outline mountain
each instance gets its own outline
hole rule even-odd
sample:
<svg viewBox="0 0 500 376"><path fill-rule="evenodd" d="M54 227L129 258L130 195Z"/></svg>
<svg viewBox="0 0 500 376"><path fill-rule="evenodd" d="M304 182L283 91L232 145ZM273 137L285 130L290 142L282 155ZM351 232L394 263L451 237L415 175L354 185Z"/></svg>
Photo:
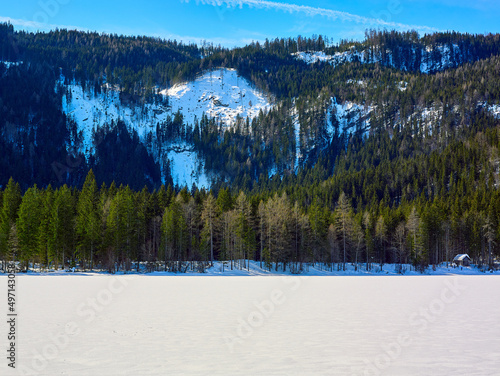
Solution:
<svg viewBox="0 0 500 376"><path fill-rule="evenodd" d="M0 27L3 62L0 66L2 111L1 125L3 158L2 181L13 175L25 188L35 183L42 185L81 184L89 168L93 168L99 181L129 185L139 188L145 184L152 188L168 183L178 186L219 187L227 185L248 189L260 186L274 177L282 180L316 172L321 180L332 175L339 157L352 147L360 148L374 133L387 131L391 134L410 128L413 133L435 139L446 129L473 125L472 113L488 117L494 122L498 118L500 98L496 70L499 64L500 42L498 35L473 35L454 33L439 33L422 37L414 32L367 31L365 41L342 41L336 45L327 44L328 39L322 37L273 40L230 50L209 45L198 46L144 37L128 37L63 30L34 34L16 31L7 23ZM132 161L128 155L133 149L136 156Z"/></svg>
<svg viewBox="0 0 500 376"><path fill-rule="evenodd" d="M36 34L15 31L11 25L0 24L0 260L20 252L24 269L33 261L85 267L95 264L112 272L143 263L148 270L186 271L189 265L203 271L211 260L257 260L266 268L300 273L309 262L333 270L351 262L357 271L361 260L369 271L373 264L396 263L403 274L407 263L423 273L429 264L451 261L453 254L469 254L475 263L493 268L500 238L500 35L473 35L450 32L419 36L416 32L368 31L363 41L341 41L334 45L325 37L276 39L231 49L204 44L199 46L146 37L130 37L63 30Z"/></svg>

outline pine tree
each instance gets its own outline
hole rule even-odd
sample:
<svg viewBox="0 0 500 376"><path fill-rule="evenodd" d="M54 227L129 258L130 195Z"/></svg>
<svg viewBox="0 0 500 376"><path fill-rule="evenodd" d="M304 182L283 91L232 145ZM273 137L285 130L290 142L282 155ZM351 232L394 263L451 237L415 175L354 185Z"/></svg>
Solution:
<svg viewBox="0 0 500 376"><path fill-rule="evenodd" d="M352 231L352 222L351 213L352 209L346 196L342 191L337 204L337 213L339 228L342 235L343 255L343 270L346 270L346 260L347 243L349 235Z"/></svg>
<svg viewBox="0 0 500 376"><path fill-rule="evenodd" d="M2 205L0 209L0 259L5 263L8 252L8 241L12 227L16 222L19 206L21 203L21 193L19 185L11 177L2 195Z"/></svg>
<svg viewBox="0 0 500 376"><path fill-rule="evenodd" d="M262 266L264 250L266 242L266 207L265 202L261 200L259 203L258 210L259 227L260 249L259 260L260 264L260 268L262 268Z"/></svg>
<svg viewBox="0 0 500 376"><path fill-rule="evenodd" d="M21 250L20 259L24 264L25 270L28 271L29 267L29 262L37 260L38 240L37 236L39 233L41 213L43 207L43 203L40 192L36 186L28 189L23 196L18 215L17 223L17 233Z"/></svg>
<svg viewBox="0 0 500 376"><path fill-rule="evenodd" d="M77 203L76 230L78 238L78 248L83 267L85 268L85 263L89 261L91 270L93 269L94 259L94 252L100 236L100 218L98 208L98 192L94 174L92 170L90 170L87 176Z"/></svg>
<svg viewBox="0 0 500 376"><path fill-rule="evenodd" d="M182 208L183 199L180 193L173 201L165 211L162 224L163 245L165 260L171 260L171 270L176 271L182 271L181 265L184 260L185 252L187 245L187 227Z"/></svg>
<svg viewBox="0 0 500 376"><path fill-rule="evenodd" d="M49 256L53 251L50 247L51 246L50 235L50 226L52 210L53 198L53 191L50 185L46 189L40 191L40 199L42 205L40 209L40 224L38 232L35 236L36 236L38 241L37 252L39 257L40 263L44 264L48 267L51 261L52 261Z"/></svg>
<svg viewBox="0 0 500 376"><path fill-rule="evenodd" d="M338 239L337 229L335 225L334 224L330 224L328 229L327 238L328 247L330 254L330 270L333 271L334 265L337 260L339 248Z"/></svg>
<svg viewBox="0 0 500 376"><path fill-rule="evenodd" d="M417 212L415 207L413 207L407 221L407 227L409 232L411 248L413 262L415 266L421 261L421 251L422 247L421 247L420 224L420 218Z"/></svg>
<svg viewBox="0 0 500 376"><path fill-rule="evenodd" d="M233 202L229 188L225 188L227 189L221 189L218 193L217 200L217 204L221 213L232 209L233 205Z"/></svg>
<svg viewBox="0 0 500 376"><path fill-rule="evenodd" d="M355 255L354 261L355 263L355 269L357 272L358 268L358 264L359 254L361 253L364 243L364 232L362 228L361 224L356 221L355 220L352 224L351 234L350 235L352 244L354 245Z"/></svg>
<svg viewBox="0 0 500 376"><path fill-rule="evenodd" d="M50 244L49 249L50 250L49 259L53 260L57 271L57 269L60 261L63 269L65 269L67 253L72 249L74 242L74 236L75 202L70 190L65 184L64 186L55 191L50 223L50 236L49 240Z"/></svg>
<svg viewBox="0 0 500 376"><path fill-rule="evenodd" d="M363 215L363 223L365 230L365 234L366 256L366 269L367 271L371 269L371 260L374 248L373 224L372 217L367 210Z"/></svg>
<svg viewBox="0 0 500 376"><path fill-rule="evenodd" d="M253 217L251 207L246 195L242 190L236 199L235 206L236 216L237 220L236 227L236 233L240 247L240 252L244 261L249 260L253 258L253 250L255 246L255 235L253 229ZM246 267L250 267L249 261Z"/></svg>
<svg viewBox="0 0 500 376"><path fill-rule="evenodd" d="M214 240L216 232L218 228L219 222L219 215L218 210L215 199L211 192L203 204L202 214L201 218L203 222L203 233L204 237L208 242L210 246L210 260L211 266L213 266L214 258Z"/></svg>
<svg viewBox="0 0 500 376"><path fill-rule="evenodd" d="M375 225L375 237L377 241L378 250L379 256L379 262L381 271L385 260L385 253L387 237L387 226L384 217L380 215Z"/></svg>
<svg viewBox="0 0 500 376"><path fill-rule="evenodd" d="M394 261L400 264L407 263L407 259L406 244L407 240L406 225L404 221L401 221L396 228L395 234L394 235L394 239L396 244L394 246L397 257Z"/></svg>
<svg viewBox="0 0 500 376"><path fill-rule="evenodd" d="M486 240L488 244L488 264L490 268L494 268L493 267L492 246L496 244L495 239L495 229L492 218L491 214L486 217L486 219L485 223L483 227L484 231L484 235Z"/></svg>
<svg viewBox="0 0 500 376"><path fill-rule="evenodd" d="M11 261L15 261L17 260L20 253L19 239L18 238L17 231L17 227L15 223L11 226L11 230L9 234L8 245L8 254L6 258L6 261L13 260Z"/></svg>

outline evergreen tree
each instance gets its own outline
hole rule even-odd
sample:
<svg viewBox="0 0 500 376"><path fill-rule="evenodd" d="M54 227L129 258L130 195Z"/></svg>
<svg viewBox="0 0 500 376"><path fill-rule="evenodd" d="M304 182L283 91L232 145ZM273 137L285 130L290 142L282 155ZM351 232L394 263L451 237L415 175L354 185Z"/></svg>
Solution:
<svg viewBox="0 0 500 376"><path fill-rule="evenodd" d="M211 192L206 199L203 205L202 215L201 218L203 222L203 231L202 233L205 239L206 243L208 243L210 248L210 260L211 266L213 266L214 258L214 239L217 232L218 227L219 223L219 216L218 209L215 198L213 196Z"/></svg>
<svg viewBox="0 0 500 376"><path fill-rule="evenodd" d="M417 212L415 207L413 207L407 221L407 226L409 234L411 247L411 253L413 262L415 266L421 261L422 257L421 233L420 226L420 218Z"/></svg>
<svg viewBox="0 0 500 376"><path fill-rule="evenodd" d="M341 193L337 205L337 207L340 233L342 234L343 263L343 270L346 271L346 265L347 257L346 259L347 246L348 238L350 233L352 233L352 229L351 224L352 220L351 215L351 208L347 198L343 191Z"/></svg>
<svg viewBox="0 0 500 376"><path fill-rule="evenodd" d="M24 269L28 272L30 260L35 265L35 261L41 262L38 252L38 237L41 221L41 215L43 206L43 202L40 191L36 186L28 189L23 196L21 204L19 208L17 223L17 235L21 251L20 254L20 259L24 265Z"/></svg>
<svg viewBox="0 0 500 376"><path fill-rule="evenodd" d="M98 192L94 174L91 169L87 176L81 192L78 198L77 206L76 225L76 231L78 238L78 253L85 270L86 263L89 263L91 271L94 263L94 253L99 240L100 230L101 225L98 207Z"/></svg>
<svg viewBox="0 0 500 376"><path fill-rule="evenodd" d="M15 225L18 213L18 209L21 202L21 194L19 184L15 182L12 178L10 178L2 195L2 204L0 212L0 257L4 262L8 253L8 240L10 237L10 232L14 225ZM5 270L5 266L4 264L3 270Z"/></svg>
<svg viewBox="0 0 500 376"><path fill-rule="evenodd" d="M48 267L50 263L54 261L48 256L53 253L53 249L51 249L50 232L51 227L50 224L52 215L53 195L52 187L50 185L45 189L40 191L40 199L41 203L40 214L40 223L38 232L36 236L38 241L37 251L40 262L44 264Z"/></svg>
<svg viewBox="0 0 500 376"><path fill-rule="evenodd" d="M63 269L66 267L66 260L69 256L68 252L72 250L74 245L75 229L75 202L70 189L65 185L55 192L51 215L49 233L50 235L49 240L50 244L49 249L49 259L54 261L55 267L57 271L60 262Z"/></svg>

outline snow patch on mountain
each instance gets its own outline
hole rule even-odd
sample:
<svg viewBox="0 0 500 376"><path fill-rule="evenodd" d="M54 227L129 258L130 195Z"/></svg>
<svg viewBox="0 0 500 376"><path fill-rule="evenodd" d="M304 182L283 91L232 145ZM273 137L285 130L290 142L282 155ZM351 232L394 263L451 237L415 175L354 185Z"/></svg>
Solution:
<svg viewBox="0 0 500 376"><path fill-rule="evenodd" d="M337 52L331 55L327 54L323 51L309 51L293 53L292 56L309 64L320 62L328 63L334 66L346 63L355 62L365 63L364 64L382 62L382 50L376 48L372 50L368 49L360 50L353 46L349 50L342 52ZM456 62L460 60L460 47L455 44L452 45L445 44L432 47L429 46L421 50L421 57L420 71L426 74L454 67ZM394 66L393 56L390 50L386 50L385 55L389 61L389 66Z"/></svg>
<svg viewBox="0 0 500 376"><path fill-rule="evenodd" d="M331 98L331 103L327 110L327 130L329 138L332 138L335 133L335 128L338 127L339 134L344 133L349 135L355 132L361 132L366 135L370 128L370 113L375 109L371 106L363 106L353 102L347 101L343 103L338 103L335 97ZM335 120L336 119L337 124L334 124Z"/></svg>
<svg viewBox="0 0 500 376"><path fill-rule="evenodd" d="M63 110L65 114L75 120L83 140L81 150L86 156L95 153L93 135L98 128L119 120L123 121L129 130L135 129L143 143L148 133L156 134L156 124L160 124L166 121L167 117L172 115L171 111L163 104L147 104L140 106L127 106L120 101L119 92L115 90L106 90L99 94L83 90L82 86L74 84L66 87L66 93L63 97ZM174 142L167 146L167 153L161 156L157 153L152 153L156 160L165 158L169 160L174 184L191 187L194 183L199 187L209 188L209 181L203 167L203 163L194 150L187 144Z"/></svg>
<svg viewBox="0 0 500 376"><path fill-rule="evenodd" d="M86 90L79 84L64 85L64 75L59 82L58 89L63 91L62 109L67 116L75 121L82 141L79 151L89 156L95 152L94 133L97 129L112 122L123 121L129 130L135 130L144 143L146 138L155 139L157 126L164 123L178 111L182 113L185 123L193 125L196 117L200 121L204 113L209 117L218 119L222 125L231 126L235 123L238 116L254 118L262 111L266 112L273 106L266 95L251 86L247 80L241 77L232 69L221 69L203 74L194 81L176 85L159 93L164 97L154 103L128 104L120 100L119 88L105 84L99 94L91 90ZM194 182L199 187L209 187L209 178L204 171L203 162L190 146L173 141L166 146L168 153L161 156L154 152L152 153L156 160L167 158L170 162L174 183L182 186L186 185L190 188Z"/></svg>
<svg viewBox="0 0 500 376"><path fill-rule="evenodd" d="M94 153L92 135L95 129L113 121L122 120L129 129L134 129L143 140L148 132L156 132L156 124L165 122L168 116L173 116L178 111L182 112L185 122L192 125L195 118L201 119L203 114L217 119L229 127L235 123L237 116L254 118L262 111L268 111L272 106L266 95L256 89L252 88L249 82L239 76L235 70L229 69L223 69L210 73L209 71L192 82L176 85L170 89L161 91L161 95L168 96L169 107L166 100L161 104L146 104L130 106L121 102L118 89L105 85L101 93L95 95L93 91L83 89L81 85L75 84L66 85L63 97L63 112L75 120L83 138L83 153Z"/></svg>
<svg viewBox="0 0 500 376"><path fill-rule="evenodd" d="M406 91L407 87L408 87L408 83L404 81L400 81L397 85L398 89L401 91Z"/></svg>
<svg viewBox="0 0 500 376"><path fill-rule="evenodd" d="M83 89L81 85L76 84L66 85L66 94L63 95L63 112L75 121L82 136L83 141L82 150L85 154L94 154L93 136L93 132L104 125L121 120L124 122L128 129L134 129L143 141L147 133L152 132L156 132L156 124L165 121L169 113L165 106L156 104L146 104L142 106L135 106L131 107L123 104L120 100L118 91L110 89L105 90L99 94L94 93Z"/></svg>
<svg viewBox="0 0 500 376"><path fill-rule="evenodd" d="M323 62L328 63L335 66L345 63L357 61L363 62L367 62L363 52L359 52L353 48L351 50L343 52L337 52L333 55L329 55L322 51L308 52L301 52L293 53L292 55L308 64L313 64L319 62Z"/></svg>
<svg viewBox="0 0 500 376"><path fill-rule="evenodd" d="M16 62L4 61L0 61L0 64L4 64L5 65L7 69L13 66L16 66L22 64L22 62Z"/></svg>
<svg viewBox="0 0 500 376"><path fill-rule="evenodd" d="M500 119L500 104L491 104L484 102L479 102L478 105L479 109L480 108L486 109L491 115L497 119Z"/></svg>
<svg viewBox="0 0 500 376"><path fill-rule="evenodd" d="M500 119L500 105L496 104L498 105L491 105L489 106L489 110L495 118Z"/></svg>
<svg viewBox="0 0 500 376"><path fill-rule="evenodd" d="M199 158L197 152L188 144L183 142L171 144L167 149L167 158L170 162L171 172L172 178L175 185L186 186L190 189L194 183L199 188L210 188L210 180L205 170L203 161Z"/></svg>
<svg viewBox="0 0 500 376"><path fill-rule="evenodd" d="M261 110L267 113L272 105L266 95L251 86L247 80L238 75L237 71L233 69L220 69L212 72L207 72L191 82L176 85L169 89L161 91L161 94L168 96L171 109L174 113L179 110L183 113L185 121L190 124L194 124L195 116L199 121L204 113L210 117L219 119L223 123L228 126L234 125L237 117L246 118L255 118Z"/></svg>
<svg viewBox="0 0 500 376"><path fill-rule="evenodd" d="M300 131L300 123L298 114L296 106L294 104L292 111L292 116L294 128L295 145L296 145L295 155L294 170L297 171L303 156L301 152Z"/></svg>
<svg viewBox="0 0 500 376"><path fill-rule="evenodd" d="M422 55L422 60L420 68L420 72L428 74L432 71L439 71L450 68L454 66L453 62L457 57L459 53L459 46L455 44L451 45L438 45L433 48L429 46L426 48Z"/></svg>
<svg viewBox="0 0 500 376"><path fill-rule="evenodd" d="M394 125L404 127L413 123L415 123L420 132L427 132L432 135L436 127L440 126L444 117L444 112L445 110L441 104L433 104L427 107L417 107L413 113L405 118L400 117L400 113L395 114L400 119L395 121ZM483 102L479 102L477 105L477 110L483 109L493 115L496 119L500 119L500 105L496 104L490 104ZM446 110L458 115L460 110L459 106L456 105Z"/></svg>

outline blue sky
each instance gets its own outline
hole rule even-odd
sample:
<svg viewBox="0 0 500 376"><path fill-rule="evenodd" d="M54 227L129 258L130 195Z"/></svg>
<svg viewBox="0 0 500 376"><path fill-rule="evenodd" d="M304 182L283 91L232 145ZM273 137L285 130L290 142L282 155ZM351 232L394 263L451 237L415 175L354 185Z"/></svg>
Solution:
<svg viewBox="0 0 500 376"><path fill-rule="evenodd" d="M32 31L53 29L57 27L131 35L147 35L198 43L203 40L230 47L244 45L252 41L261 41L265 38L307 36L314 34L326 35L336 42L341 39L362 39L366 28L417 29L421 34L443 30L452 30L471 33L500 32L500 0L354 0L346 1L318 0L314 1L278 0L152 0L148 1L128 0L115 1L101 0L0 0L0 22L10 21L16 28Z"/></svg>

